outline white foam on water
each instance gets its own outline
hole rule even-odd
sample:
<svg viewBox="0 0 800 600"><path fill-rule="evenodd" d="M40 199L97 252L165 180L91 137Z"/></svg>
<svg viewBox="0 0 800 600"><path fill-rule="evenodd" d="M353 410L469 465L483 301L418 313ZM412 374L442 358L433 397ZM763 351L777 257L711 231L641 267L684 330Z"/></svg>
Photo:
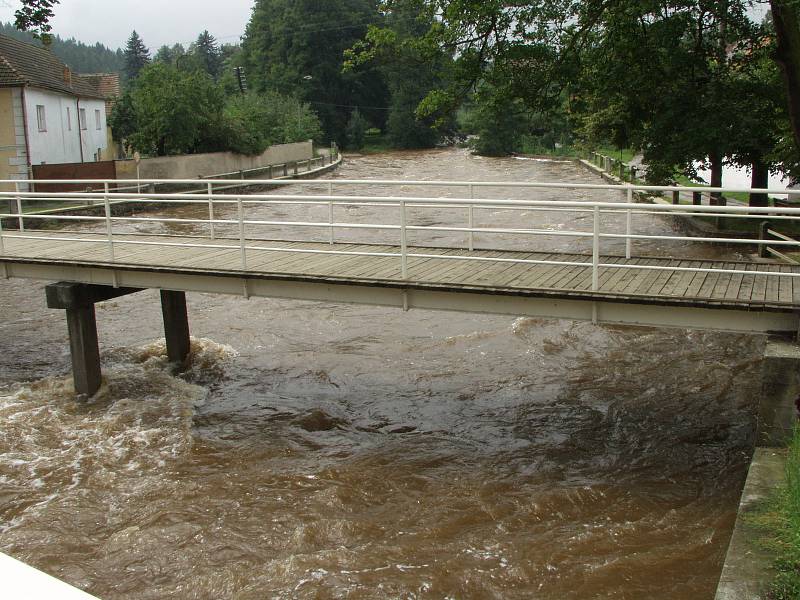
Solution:
<svg viewBox="0 0 800 600"><path fill-rule="evenodd" d="M232 348L206 340L193 340L189 369L179 376L173 374L166 358L164 341L160 340L140 347L117 349L104 356L103 384L99 392L87 403L76 402L71 376L50 377L16 387L9 393L0 396L0 419L5 424L0 430L0 479L5 489L11 490L9 513L14 515L0 530L4 534L32 519L46 523L49 506L69 504L71 495L110 494L120 501L160 477L165 466L185 455L192 447L191 427L195 409L206 401L209 390L193 380L208 380L209 372L221 374L226 360L237 354Z"/></svg>

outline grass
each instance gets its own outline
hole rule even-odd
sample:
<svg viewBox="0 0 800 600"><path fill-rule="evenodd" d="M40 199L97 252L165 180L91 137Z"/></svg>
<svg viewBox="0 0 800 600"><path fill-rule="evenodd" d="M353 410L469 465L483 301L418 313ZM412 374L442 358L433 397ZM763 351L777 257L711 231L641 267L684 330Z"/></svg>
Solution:
<svg viewBox="0 0 800 600"><path fill-rule="evenodd" d="M776 575L770 587L769 596L770 600L796 600L800 598L800 425L795 431L794 437L790 445L786 466L786 482L751 518L751 523L765 534L760 543L776 556L774 564Z"/></svg>
<svg viewBox="0 0 800 600"><path fill-rule="evenodd" d="M596 152L627 163L631 161L636 156L636 152L630 149L619 149L612 147L601 147L596 149Z"/></svg>

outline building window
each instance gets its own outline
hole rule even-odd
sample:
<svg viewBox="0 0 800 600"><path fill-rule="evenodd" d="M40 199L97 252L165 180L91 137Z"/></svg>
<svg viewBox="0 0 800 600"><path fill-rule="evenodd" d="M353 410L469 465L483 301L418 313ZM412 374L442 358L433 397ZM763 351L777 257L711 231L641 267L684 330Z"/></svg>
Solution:
<svg viewBox="0 0 800 600"><path fill-rule="evenodd" d="M79 111L79 125L81 130L87 130L86 111L84 108L80 108Z"/></svg>
<svg viewBox="0 0 800 600"><path fill-rule="evenodd" d="M95 110L95 114L96 130L101 130L101 114L100 110Z"/></svg>
<svg viewBox="0 0 800 600"><path fill-rule="evenodd" d="M43 132L47 131L46 125L46 121L45 106L43 105L36 105L37 113L37 117L38 131Z"/></svg>
<svg viewBox="0 0 800 600"><path fill-rule="evenodd" d="M70 107L66 107L67 130L70 131L72 130L71 115L71 111Z"/></svg>

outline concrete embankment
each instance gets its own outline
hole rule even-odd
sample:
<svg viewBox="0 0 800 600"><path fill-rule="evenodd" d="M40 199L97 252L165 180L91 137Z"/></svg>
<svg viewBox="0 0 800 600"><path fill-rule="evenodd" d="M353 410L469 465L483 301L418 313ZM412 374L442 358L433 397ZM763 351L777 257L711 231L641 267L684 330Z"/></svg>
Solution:
<svg viewBox="0 0 800 600"><path fill-rule="evenodd" d="M715 600L766 600L770 583L775 575L772 566L775 557L758 543L760 534L747 517L783 485L785 480L786 448L791 439L798 416L797 398L800 393L800 348L794 340L770 339L766 344L762 369L762 386L759 401L757 443L742 494L736 523L725 559Z"/></svg>
<svg viewBox="0 0 800 600"><path fill-rule="evenodd" d="M127 199L114 199L114 194L123 191L134 194L140 188L143 193L160 193L177 192L192 194L207 194L209 183L213 184L214 192L225 193L269 190L275 187L262 183L229 184L219 182L224 179L237 180L245 180L249 179L279 181L297 179L314 179L337 169L344 162L341 153L332 158L328 155L296 162L262 166L248 171L212 175L199 178L197 184L188 186L153 185L145 181L140 185L112 191L110 206L112 216L120 216L149 208L149 203ZM59 226L62 222L55 218L59 215L80 216L96 216L105 214L102 199L88 204L56 207L24 213L28 215L53 215L54 220L36 219L36 228L45 228ZM14 216L2 218L2 229L12 229L19 227L19 218ZM17 213L15 206L11 207L10 213Z"/></svg>

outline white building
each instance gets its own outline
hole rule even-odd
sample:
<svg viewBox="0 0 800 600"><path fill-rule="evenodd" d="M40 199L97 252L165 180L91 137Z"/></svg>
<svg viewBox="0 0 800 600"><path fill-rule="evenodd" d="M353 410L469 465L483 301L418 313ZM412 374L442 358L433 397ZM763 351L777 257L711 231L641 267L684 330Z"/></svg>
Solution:
<svg viewBox="0 0 800 600"><path fill-rule="evenodd" d="M115 158L114 151L107 128L107 114L108 80L115 78L118 91L118 75L77 75L48 50L0 34L0 179L31 179L33 166L69 163L85 163Z"/></svg>

